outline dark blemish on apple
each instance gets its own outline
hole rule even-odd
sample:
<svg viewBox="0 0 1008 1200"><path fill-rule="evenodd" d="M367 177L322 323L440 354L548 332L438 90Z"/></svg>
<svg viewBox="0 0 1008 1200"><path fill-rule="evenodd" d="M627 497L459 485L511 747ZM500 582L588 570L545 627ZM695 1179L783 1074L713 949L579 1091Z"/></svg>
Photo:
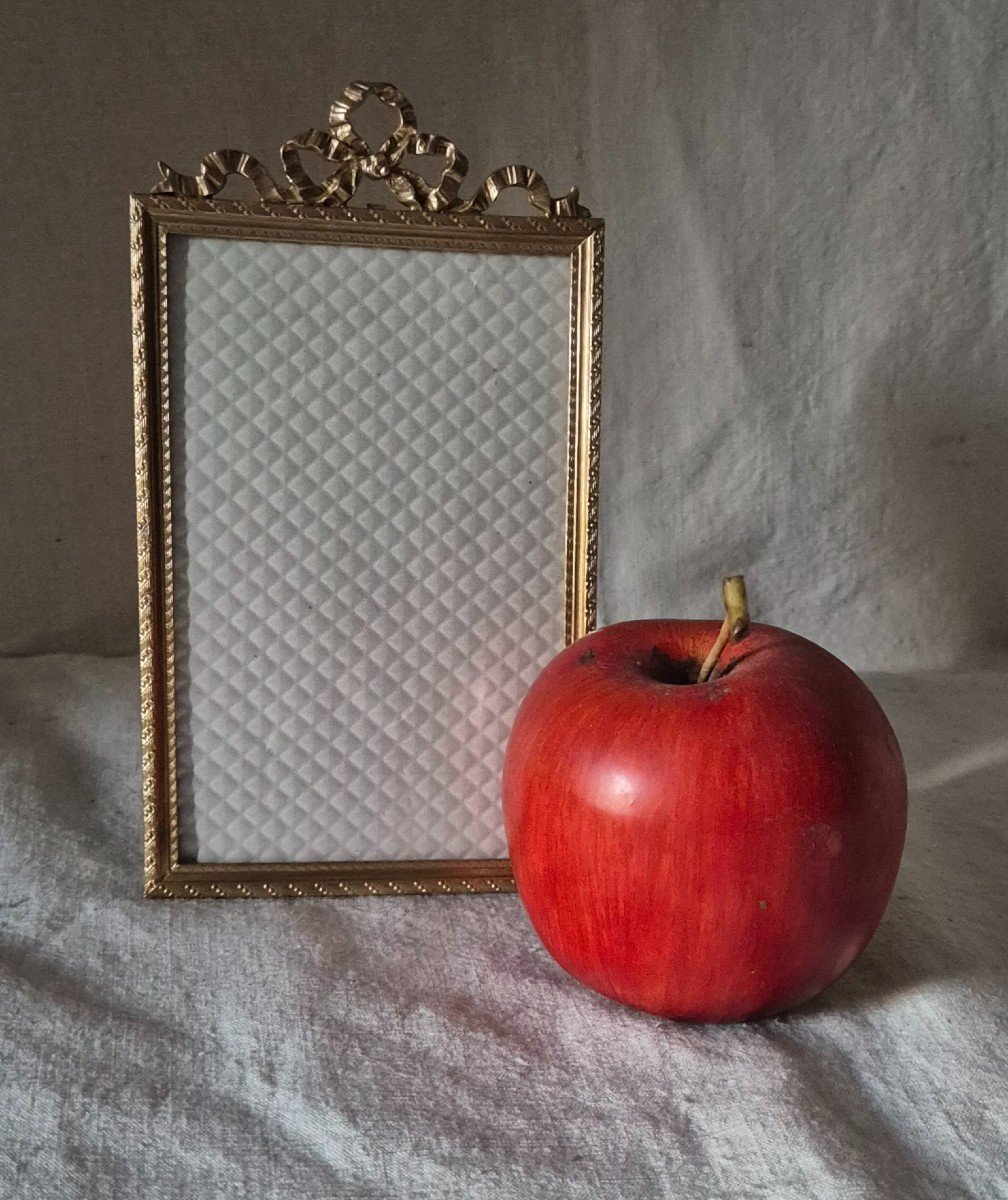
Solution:
<svg viewBox="0 0 1008 1200"><path fill-rule="evenodd" d="M579 662L582 665L588 665L596 660L596 654L593 650L589 649L580 655Z"/></svg>

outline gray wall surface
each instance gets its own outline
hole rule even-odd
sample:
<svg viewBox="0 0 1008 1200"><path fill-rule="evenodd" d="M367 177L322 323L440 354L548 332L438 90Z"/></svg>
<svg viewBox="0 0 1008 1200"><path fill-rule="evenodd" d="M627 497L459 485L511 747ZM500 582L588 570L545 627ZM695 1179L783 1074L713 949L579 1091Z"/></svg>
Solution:
<svg viewBox="0 0 1008 1200"><path fill-rule="evenodd" d="M718 614L720 575L745 570L757 618L798 629L861 668L900 668L981 659L1008 647L1005 464L1008 460L1008 244L1008 7L994 0L752 0L735 3L582 0L581 4L319 3L40 4L8 0L0 14L0 43L5 46L0 136L3 158L0 438L0 650L130 652L135 646L132 434L126 193L153 185L158 157L185 171L221 145L247 149L277 168L279 143L309 125L324 125L330 101L350 78L393 80L414 100L422 127L451 136L471 159L470 187L500 163L522 160L542 170L556 193L578 183L591 210L607 218L604 447L600 578L601 618Z"/></svg>

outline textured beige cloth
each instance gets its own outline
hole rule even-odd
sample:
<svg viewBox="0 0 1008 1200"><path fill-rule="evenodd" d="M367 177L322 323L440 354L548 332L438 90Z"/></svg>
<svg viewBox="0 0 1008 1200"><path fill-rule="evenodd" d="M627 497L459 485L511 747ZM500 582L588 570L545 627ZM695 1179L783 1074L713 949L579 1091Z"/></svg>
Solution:
<svg viewBox="0 0 1008 1200"><path fill-rule="evenodd" d="M496 1198L688 1197L918 1200L1008 1196L1005 783L1008 778L1008 675L989 673L875 679L874 684L904 744L911 781L910 831L904 863L889 912L867 954L825 996L785 1019L722 1029L679 1026L624 1010L575 985L540 949L515 897L312 902L163 903L141 900L136 661L54 657L0 661L0 1198L187 1198L405 1197Z"/></svg>
<svg viewBox="0 0 1008 1200"><path fill-rule="evenodd" d="M812 637L858 668L899 670L977 660L994 644L1008 651L1008 337L1008 5L1002 0L465 0L242 1L240 10L194 0L163 3L3 1L0 5L0 163L5 217L0 229L3 389L0 393L0 647L8 651L131 650L137 645L126 193L154 185L158 158L191 172L205 153L226 144L251 152L280 174L279 144L307 126L324 126L330 103L350 79L390 79L412 99L422 129L446 135L470 160L463 196L499 165L521 161L543 172L555 194L577 184L584 202L606 221L599 601L602 620L714 614L722 573L746 571L754 615ZM360 198L385 203L387 190L375 184Z"/></svg>

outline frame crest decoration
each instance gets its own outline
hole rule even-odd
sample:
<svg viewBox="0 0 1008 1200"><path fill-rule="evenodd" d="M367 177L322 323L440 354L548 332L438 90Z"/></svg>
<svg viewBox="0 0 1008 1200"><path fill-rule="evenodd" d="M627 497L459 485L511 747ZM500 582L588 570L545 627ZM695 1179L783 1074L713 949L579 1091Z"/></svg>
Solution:
<svg viewBox="0 0 1008 1200"><path fill-rule="evenodd" d="M577 187L560 198L553 198L541 174L525 165L508 165L493 171L469 200L461 200L458 191L468 171L468 160L450 140L438 134L418 132L414 107L393 84L353 82L345 88L330 110L329 131L310 128L283 143L280 151L288 186L279 187L264 165L250 154L232 149L215 150L203 158L199 175L183 175L159 161L161 177L153 193L206 198L217 195L231 173L249 179L265 204L348 205L362 178L383 181L403 209L433 213L483 213L503 191L514 186L525 190L533 207L550 217L590 217L590 211L580 204ZM371 95L396 113L399 123L376 152L354 131L349 117ZM407 154L421 157L444 155L445 165L438 183L434 186L402 164ZM302 165L301 152L311 152L336 165L334 171L316 184Z"/></svg>

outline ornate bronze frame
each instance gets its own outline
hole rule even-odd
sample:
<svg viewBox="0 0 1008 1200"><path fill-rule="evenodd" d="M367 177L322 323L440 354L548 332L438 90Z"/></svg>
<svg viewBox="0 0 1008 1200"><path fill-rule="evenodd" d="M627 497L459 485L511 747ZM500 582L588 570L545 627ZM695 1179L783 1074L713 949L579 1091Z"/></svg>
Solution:
<svg viewBox="0 0 1008 1200"><path fill-rule="evenodd" d="M175 744L174 632L168 366L167 245L172 235L322 243L403 249L566 256L570 263L570 370L565 577L565 629L569 642L595 627L599 451L603 222L588 215L575 193L554 200L537 172L516 165L495 171L468 202L457 197L467 161L446 138L417 132L411 105L392 85L352 83L332 108L330 134L311 129L286 143L281 151L289 186L280 189L262 165L248 155L225 149L206 156L199 176L182 176L160 163L162 179L152 194L131 197L131 237L135 435L140 639L145 893L166 898L254 898L502 892L514 890L508 859L229 864L180 862ZM372 153L350 127L348 115L370 92L399 114L399 126L378 152ZM362 176L384 180L402 208L346 207ZM542 216L486 216L484 211L502 189L520 186ZM446 166L435 188L401 165L406 154L444 154ZM248 177L261 197L259 204L213 199L231 173ZM300 166L300 149L319 153L337 169L317 185Z"/></svg>

